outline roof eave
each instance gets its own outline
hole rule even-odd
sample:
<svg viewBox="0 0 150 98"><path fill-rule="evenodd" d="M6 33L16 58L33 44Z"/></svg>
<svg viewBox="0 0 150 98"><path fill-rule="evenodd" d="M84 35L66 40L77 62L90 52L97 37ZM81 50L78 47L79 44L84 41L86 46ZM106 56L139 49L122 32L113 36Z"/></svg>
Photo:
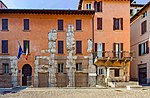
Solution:
<svg viewBox="0 0 150 98"><path fill-rule="evenodd" d="M143 11L144 10L149 6L150 6L150 1L138 12L130 19L130 23L132 23L135 19L139 17Z"/></svg>

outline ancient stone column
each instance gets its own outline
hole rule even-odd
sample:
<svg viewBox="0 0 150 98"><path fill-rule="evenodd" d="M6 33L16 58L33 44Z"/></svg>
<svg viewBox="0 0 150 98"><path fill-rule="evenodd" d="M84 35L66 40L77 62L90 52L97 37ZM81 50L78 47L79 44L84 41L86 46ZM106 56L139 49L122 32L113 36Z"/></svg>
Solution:
<svg viewBox="0 0 150 98"><path fill-rule="evenodd" d="M67 69L67 73L69 78L69 85L67 85L73 87L75 84L75 74L74 76L75 68L75 62L73 54L74 54L75 46L74 33L74 29L73 25L68 25L68 28L66 34L66 46L67 52L68 54L66 63L67 65L66 66L68 70Z"/></svg>
<svg viewBox="0 0 150 98"><path fill-rule="evenodd" d="M56 75L57 61L55 60L56 48L57 33L58 32L54 29L52 30L48 33L48 51L50 54L50 55L49 59L50 57L49 62L49 87L55 87L56 85Z"/></svg>

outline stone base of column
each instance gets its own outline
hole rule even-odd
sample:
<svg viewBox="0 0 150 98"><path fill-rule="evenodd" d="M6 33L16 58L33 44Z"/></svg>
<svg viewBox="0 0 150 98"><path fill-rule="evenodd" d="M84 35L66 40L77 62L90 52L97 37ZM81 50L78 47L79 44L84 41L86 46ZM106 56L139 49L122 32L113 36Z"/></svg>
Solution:
<svg viewBox="0 0 150 98"><path fill-rule="evenodd" d="M96 85L97 80L96 79L96 73L89 73L88 81L89 87L95 87Z"/></svg>

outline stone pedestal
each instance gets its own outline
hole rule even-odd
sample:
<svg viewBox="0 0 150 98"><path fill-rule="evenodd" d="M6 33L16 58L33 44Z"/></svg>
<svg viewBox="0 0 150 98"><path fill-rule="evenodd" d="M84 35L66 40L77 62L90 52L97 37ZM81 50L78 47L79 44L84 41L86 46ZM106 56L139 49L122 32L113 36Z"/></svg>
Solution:
<svg viewBox="0 0 150 98"><path fill-rule="evenodd" d="M95 87L96 85L97 80L96 79L97 75L96 72L96 68L94 64L93 63L93 57L92 53L90 53L89 58L89 65L88 70L89 76L88 80L89 78L88 82L90 87Z"/></svg>

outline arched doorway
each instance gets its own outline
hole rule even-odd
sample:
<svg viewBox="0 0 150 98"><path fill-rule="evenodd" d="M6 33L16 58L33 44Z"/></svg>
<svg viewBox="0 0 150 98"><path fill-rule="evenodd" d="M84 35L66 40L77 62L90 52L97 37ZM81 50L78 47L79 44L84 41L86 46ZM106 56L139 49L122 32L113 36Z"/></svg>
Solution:
<svg viewBox="0 0 150 98"><path fill-rule="evenodd" d="M25 64L22 69L22 86L28 86L27 83L28 79L31 78L32 74L32 68L29 64ZM32 80L31 79L31 81L32 81Z"/></svg>

